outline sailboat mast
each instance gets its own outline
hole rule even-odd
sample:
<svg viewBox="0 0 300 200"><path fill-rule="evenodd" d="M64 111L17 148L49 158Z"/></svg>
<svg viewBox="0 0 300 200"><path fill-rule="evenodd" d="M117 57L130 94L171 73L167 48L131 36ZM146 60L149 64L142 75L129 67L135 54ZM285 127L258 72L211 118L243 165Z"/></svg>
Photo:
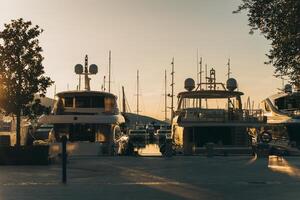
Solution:
<svg viewBox="0 0 300 200"><path fill-rule="evenodd" d="M109 93L111 90L111 49L109 52L109 75L108 79L110 79L108 81L109 85L108 88L109 86L108 91Z"/></svg>
<svg viewBox="0 0 300 200"><path fill-rule="evenodd" d="M199 85L199 61L198 48L197 51L197 85Z"/></svg>
<svg viewBox="0 0 300 200"><path fill-rule="evenodd" d="M207 83L208 78L207 71L207 64L205 64L205 86L206 84L205 88L207 91L207 87L208 81Z"/></svg>
<svg viewBox="0 0 300 200"><path fill-rule="evenodd" d="M202 71L203 73L202 68L202 56L200 59L200 64L199 62L200 68L200 73L199 71L200 79L199 77L200 83L200 91L201 89L202 85L201 87L202 81Z"/></svg>
<svg viewBox="0 0 300 200"><path fill-rule="evenodd" d="M137 70L137 115L139 115L139 70Z"/></svg>
<svg viewBox="0 0 300 200"><path fill-rule="evenodd" d="M171 120L173 120L174 114L174 83L175 85L174 80L174 72L175 74L174 69L174 57L173 57L171 65L172 65L172 70L171 75L172 77L171 90L172 88L171 93Z"/></svg>
<svg viewBox="0 0 300 200"><path fill-rule="evenodd" d="M167 72L165 69L165 95L164 93L165 101L165 106L164 110L165 114L165 122L167 119Z"/></svg>

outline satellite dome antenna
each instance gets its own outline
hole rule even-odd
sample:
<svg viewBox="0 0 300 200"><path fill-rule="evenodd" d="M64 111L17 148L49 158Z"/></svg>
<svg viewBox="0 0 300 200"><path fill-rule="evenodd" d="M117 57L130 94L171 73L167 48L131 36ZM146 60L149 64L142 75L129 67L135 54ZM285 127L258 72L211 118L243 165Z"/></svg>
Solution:
<svg viewBox="0 0 300 200"><path fill-rule="evenodd" d="M85 62L84 67L80 64L75 65L75 73L80 75L84 75L85 85L85 90L90 91L90 80L91 80L88 75L93 75L98 73L98 66L94 64L91 64L88 70L88 55L86 55L85 58ZM80 78L79 80L79 90L80 88Z"/></svg>

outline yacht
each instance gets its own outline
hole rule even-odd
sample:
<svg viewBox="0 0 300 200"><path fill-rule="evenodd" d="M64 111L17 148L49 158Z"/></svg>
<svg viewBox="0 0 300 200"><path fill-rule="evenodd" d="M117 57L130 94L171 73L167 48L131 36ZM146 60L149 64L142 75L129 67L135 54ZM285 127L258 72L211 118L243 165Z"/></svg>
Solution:
<svg viewBox="0 0 300 200"><path fill-rule="evenodd" d="M268 126L264 127L263 131L269 133L272 138L273 142L277 142L286 140L290 146L300 147L300 90L296 87L294 91L291 85L287 84L282 91L269 97L265 99L261 102L261 106L267 119Z"/></svg>
<svg viewBox="0 0 300 200"><path fill-rule="evenodd" d="M51 124L53 127L49 134L49 138L53 138L49 141L54 141L59 144L62 135L66 135L69 142L69 146L72 146L79 151L79 144L91 146L91 143L97 144L95 148L97 151L101 146L101 153L111 155L120 151L120 149L116 149L123 135L121 127L125 122L125 118L121 115L117 105L117 96L111 93L102 91L94 91L90 90L90 79L87 75L95 74L97 73L97 69L96 65L90 65L89 71L87 68L87 55L86 57L84 70L82 65L79 64L75 66L75 72L80 75L84 75L85 81L85 90L66 91L57 93L55 97L55 104L51 114L41 116L37 122L41 125Z"/></svg>
<svg viewBox="0 0 300 200"><path fill-rule="evenodd" d="M207 81L199 83L195 90L195 82L193 79L189 78L185 80L185 91L178 93L178 105L177 109L174 113L174 117L172 120L172 138L173 142L176 146L177 152L179 148L185 155L193 154L197 149L200 149L211 143L217 147L250 147L252 142L248 132L249 128L258 128L263 123L264 119L262 115L262 110L246 109L242 109L242 102L241 98L243 93L237 90L237 82L234 78L229 78L226 84L216 82L216 73L214 69L211 69L209 73L209 77L206 77Z"/></svg>

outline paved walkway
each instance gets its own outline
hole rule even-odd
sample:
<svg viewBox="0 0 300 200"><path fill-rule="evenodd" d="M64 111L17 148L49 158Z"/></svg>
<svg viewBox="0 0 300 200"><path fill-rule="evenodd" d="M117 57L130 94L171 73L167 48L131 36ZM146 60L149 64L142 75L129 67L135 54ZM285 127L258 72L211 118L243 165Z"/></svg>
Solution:
<svg viewBox="0 0 300 200"><path fill-rule="evenodd" d="M68 165L68 184L64 185L60 183L61 173L60 165L58 164L47 166L0 166L0 199L6 200L9 199L15 200L24 199L73 199L117 199L121 200L146 199L168 199L172 200L181 199L250 199L278 200L286 199L293 200L300 199L300 157L291 157L283 160L273 157L269 159L252 159L249 157L219 157L209 158L197 156L186 157L182 156L178 156L169 159L158 157L86 157L70 159Z"/></svg>

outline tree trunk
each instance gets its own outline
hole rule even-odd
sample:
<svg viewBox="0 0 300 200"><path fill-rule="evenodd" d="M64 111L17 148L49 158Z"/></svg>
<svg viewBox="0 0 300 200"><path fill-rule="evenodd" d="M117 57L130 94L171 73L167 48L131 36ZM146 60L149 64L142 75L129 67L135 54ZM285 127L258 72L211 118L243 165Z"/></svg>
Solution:
<svg viewBox="0 0 300 200"><path fill-rule="evenodd" d="M16 117L16 146L20 146L21 142L21 136L20 132L21 126L20 128L21 122L21 113L22 112L18 111Z"/></svg>

